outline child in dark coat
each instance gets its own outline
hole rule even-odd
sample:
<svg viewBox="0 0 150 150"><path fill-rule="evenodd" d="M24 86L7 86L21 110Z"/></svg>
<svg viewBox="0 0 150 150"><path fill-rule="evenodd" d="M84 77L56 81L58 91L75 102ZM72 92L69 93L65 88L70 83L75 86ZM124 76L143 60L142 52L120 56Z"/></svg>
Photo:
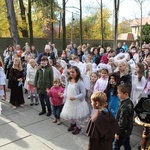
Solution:
<svg viewBox="0 0 150 150"><path fill-rule="evenodd" d="M106 104L107 99L106 94L102 92L99 91L92 94L91 98L91 102L93 109L94 107L94 112L87 126L86 132L89 137L89 145L88 150L112 150L112 145L115 133L118 132L118 125L116 120L112 114L106 108L107 102Z"/></svg>
<svg viewBox="0 0 150 150"><path fill-rule="evenodd" d="M129 97L130 97L131 89L131 85L129 84L122 84L124 85L119 85L117 88L118 96L120 100L121 101L120 106L118 110L116 118L118 122L119 128L119 133L118 131L115 135L114 148L114 150L120 150L120 147L123 146L125 150L131 150L130 141L130 136L132 132L133 126L133 125L134 107L132 102Z"/></svg>

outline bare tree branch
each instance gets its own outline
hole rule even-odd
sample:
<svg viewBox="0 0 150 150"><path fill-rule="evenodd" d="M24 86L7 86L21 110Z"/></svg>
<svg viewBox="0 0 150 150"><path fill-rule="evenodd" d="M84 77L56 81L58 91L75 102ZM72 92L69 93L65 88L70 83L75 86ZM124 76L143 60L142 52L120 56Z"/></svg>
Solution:
<svg viewBox="0 0 150 150"><path fill-rule="evenodd" d="M64 3L66 4L69 0L68 0Z"/></svg>
<svg viewBox="0 0 150 150"><path fill-rule="evenodd" d="M97 1L99 0L96 0L99 5L101 6L100 2Z"/></svg>

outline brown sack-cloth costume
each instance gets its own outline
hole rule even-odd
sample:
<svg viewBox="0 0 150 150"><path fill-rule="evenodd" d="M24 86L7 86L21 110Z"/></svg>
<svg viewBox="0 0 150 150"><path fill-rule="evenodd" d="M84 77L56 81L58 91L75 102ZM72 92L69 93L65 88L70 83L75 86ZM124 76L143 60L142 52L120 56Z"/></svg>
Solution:
<svg viewBox="0 0 150 150"><path fill-rule="evenodd" d="M89 145L88 150L112 150L112 145L114 138L115 132L116 134L119 130L119 127L117 122L113 115L106 109L100 112L100 111L96 109L93 114L87 126L86 132L89 137Z"/></svg>

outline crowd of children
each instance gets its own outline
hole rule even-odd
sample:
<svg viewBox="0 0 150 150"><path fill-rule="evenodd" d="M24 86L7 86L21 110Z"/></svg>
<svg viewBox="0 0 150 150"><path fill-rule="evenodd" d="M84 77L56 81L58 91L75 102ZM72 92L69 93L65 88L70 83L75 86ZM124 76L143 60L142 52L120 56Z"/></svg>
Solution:
<svg viewBox="0 0 150 150"><path fill-rule="evenodd" d="M47 44L45 47L44 52L37 55L33 54L29 46L25 48L24 53L20 48L8 50L13 46L8 47L7 55L4 60L9 60L11 57L11 63L12 67L8 70L8 62L4 65L5 73L9 71L9 79L8 86L11 90L10 101L14 110L19 106L24 107L23 86L28 90L31 102L30 106L38 105L40 100L42 111L38 114L41 115L46 114L46 107L47 109L47 116L50 116L53 112L54 118L53 123L61 124L61 118L68 120L69 124L68 131L72 131L72 134L78 134L81 130L81 123L83 120L88 123L86 132L89 137L89 150L97 150L102 149L107 146L107 150L112 149L112 142L114 139L114 149L119 150L122 145L128 150L130 150L130 136L132 132L134 115L134 108L140 99L142 94L150 95L150 48L144 47L140 50L133 46L125 52L120 50L116 56L116 52L109 47L105 48L101 47L102 46L90 48L88 44L74 48L72 44L68 45L66 49L62 53L60 58L55 57L53 50L55 47ZM3 72L0 69L0 91L6 83L1 81L5 80Z"/></svg>

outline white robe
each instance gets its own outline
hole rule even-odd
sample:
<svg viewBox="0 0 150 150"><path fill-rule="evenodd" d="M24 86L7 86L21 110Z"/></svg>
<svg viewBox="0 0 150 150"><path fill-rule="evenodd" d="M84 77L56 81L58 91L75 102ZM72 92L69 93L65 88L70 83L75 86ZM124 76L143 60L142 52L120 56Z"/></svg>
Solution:
<svg viewBox="0 0 150 150"><path fill-rule="evenodd" d="M144 76L141 78L141 81L138 81L138 79L137 75L134 75L133 73L132 78L132 86L131 99L134 105L135 106L138 102L140 100L140 96L142 93L146 84L146 80Z"/></svg>
<svg viewBox="0 0 150 150"><path fill-rule="evenodd" d="M4 72L4 70L1 66L0 69L0 86L1 86L5 85L6 83L6 76ZM1 99L4 94L4 91L3 87L1 87L0 90L0 97Z"/></svg>

